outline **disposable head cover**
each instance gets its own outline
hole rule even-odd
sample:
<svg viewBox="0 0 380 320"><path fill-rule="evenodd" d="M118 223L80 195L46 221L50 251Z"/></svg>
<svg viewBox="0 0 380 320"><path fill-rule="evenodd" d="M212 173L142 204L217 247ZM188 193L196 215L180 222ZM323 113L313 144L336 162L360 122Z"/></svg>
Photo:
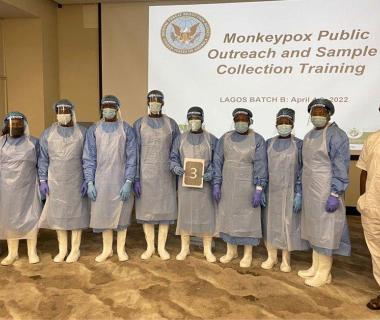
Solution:
<svg viewBox="0 0 380 320"><path fill-rule="evenodd" d="M277 119L282 117L286 117L292 120L293 123L295 119L295 111L293 109L287 108L283 108L279 110L276 116Z"/></svg>
<svg viewBox="0 0 380 320"><path fill-rule="evenodd" d="M319 99L314 99L308 106L308 113L311 113L312 109L312 108L317 106L322 107L328 110L330 115L333 115L335 112L335 108L333 104L330 100L323 98L317 98Z"/></svg>
<svg viewBox="0 0 380 320"><path fill-rule="evenodd" d="M11 136L19 137L20 136L25 135L29 137L29 129L27 119L23 113L14 111L15 112L9 112L5 117L3 123L3 133L8 134ZM20 126L15 127L14 124L15 122L11 120L22 120L23 124L23 128L19 127Z"/></svg>
<svg viewBox="0 0 380 320"><path fill-rule="evenodd" d="M101 104L102 108L107 105L111 105L117 108L117 110L119 110L121 106L120 100L115 96L113 95L105 95L101 100Z"/></svg>

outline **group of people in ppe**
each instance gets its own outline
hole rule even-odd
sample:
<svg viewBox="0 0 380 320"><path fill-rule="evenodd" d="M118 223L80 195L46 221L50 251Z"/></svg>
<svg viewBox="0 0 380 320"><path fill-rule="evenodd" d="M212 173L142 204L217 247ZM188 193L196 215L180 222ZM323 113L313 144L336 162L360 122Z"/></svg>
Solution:
<svg viewBox="0 0 380 320"><path fill-rule="evenodd" d="M344 205L344 192L348 185L349 143L346 134L330 118L335 112L333 102L322 98L313 100L308 107L314 127L302 141L292 135L296 113L292 109L284 108L278 111L276 119L277 135L267 141L251 128L253 115L249 109L238 108L233 111L234 130L227 132L219 139L204 129L204 111L199 107L191 107L187 113L189 131L182 133L174 120L162 113L164 95L157 89L147 94L148 114L137 120L132 127L122 120L119 98L109 95L101 99L102 119L87 129L76 122L74 105L67 99L57 101L54 106L58 121L43 132L39 140L29 136L27 118L19 112L12 112L5 116L3 134L0 139L0 238L8 241L8 255L0 264L10 266L18 257L18 239L27 239L29 263L40 262L36 249L38 228L56 230L59 248L53 262L75 262L80 258L81 231L88 228L102 234L103 244L102 252L94 259L100 263L113 255L113 233L116 232L118 257L121 262L129 259L125 248L127 231L134 207L137 223L142 224L147 246L140 259L150 259L155 252L155 225L158 225L157 251L162 260L171 258L165 247L169 226L177 222L176 232L181 238L181 250L175 259L184 261L190 253L190 236L203 238L204 256L208 262L215 262L216 258L212 251L212 237L220 237L227 245L227 252L220 259L220 263L227 263L238 257L237 246L244 245L244 255L240 262L242 268L250 267L252 262L252 249L264 239L269 258L260 265L265 269L272 269L278 262L278 250L282 251L281 272L291 272L290 251L312 249L312 267L298 272L307 285L317 287L331 282L333 254L350 255L350 243ZM184 187L179 178L185 174L184 163L185 158L204 159L203 188ZM71 230L71 249L69 253L68 236ZM47 199L42 209L40 197Z"/></svg>

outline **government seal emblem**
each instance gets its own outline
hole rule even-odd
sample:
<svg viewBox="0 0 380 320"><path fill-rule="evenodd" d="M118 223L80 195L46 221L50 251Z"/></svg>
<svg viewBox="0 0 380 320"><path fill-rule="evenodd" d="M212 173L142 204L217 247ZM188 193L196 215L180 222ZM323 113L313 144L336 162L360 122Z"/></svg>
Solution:
<svg viewBox="0 0 380 320"><path fill-rule="evenodd" d="M210 37L210 27L206 19L197 13L191 12L179 12L169 17L162 26L161 31L161 38L164 45L170 50L179 54L190 54L198 51L207 44Z"/></svg>

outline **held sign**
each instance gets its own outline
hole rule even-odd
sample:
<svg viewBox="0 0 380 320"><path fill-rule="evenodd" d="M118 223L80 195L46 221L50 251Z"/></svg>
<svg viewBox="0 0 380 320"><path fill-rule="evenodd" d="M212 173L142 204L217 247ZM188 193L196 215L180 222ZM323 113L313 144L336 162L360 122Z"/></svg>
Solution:
<svg viewBox="0 0 380 320"><path fill-rule="evenodd" d="M199 188L203 188L203 181L204 167L205 161L206 160L202 159L184 158L184 167L185 173L183 176L182 186L184 187Z"/></svg>

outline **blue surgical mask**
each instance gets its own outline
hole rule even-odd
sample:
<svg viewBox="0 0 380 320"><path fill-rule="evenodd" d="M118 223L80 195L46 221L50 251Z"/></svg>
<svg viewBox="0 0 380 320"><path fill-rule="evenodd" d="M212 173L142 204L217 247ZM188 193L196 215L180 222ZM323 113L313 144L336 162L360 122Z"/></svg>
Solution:
<svg viewBox="0 0 380 320"><path fill-rule="evenodd" d="M245 133L247 132L249 128L249 124L248 123L244 121L239 121L241 122L235 122L235 130L239 133Z"/></svg>
<svg viewBox="0 0 380 320"><path fill-rule="evenodd" d="M160 113L162 108L162 103L158 102L150 102L149 105L149 110L151 114L155 114L156 115Z"/></svg>
<svg viewBox="0 0 380 320"><path fill-rule="evenodd" d="M104 108L102 111L103 118L108 119L108 120L113 119L116 115L116 110L112 108Z"/></svg>
<svg viewBox="0 0 380 320"><path fill-rule="evenodd" d="M312 124L317 128L321 128L325 126L327 123L327 118L324 116L312 116L311 119Z"/></svg>
<svg viewBox="0 0 380 320"><path fill-rule="evenodd" d="M292 131L292 125L286 124L280 124L282 125L278 125L277 128L278 134L282 137L286 137L290 135Z"/></svg>
<svg viewBox="0 0 380 320"><path fill-rule="evenodd" d="M196 132L200 130L202 126L202 121L198 119L192 119L194 120L189 120L189 124L190 128L191 131Z"/></svg>

